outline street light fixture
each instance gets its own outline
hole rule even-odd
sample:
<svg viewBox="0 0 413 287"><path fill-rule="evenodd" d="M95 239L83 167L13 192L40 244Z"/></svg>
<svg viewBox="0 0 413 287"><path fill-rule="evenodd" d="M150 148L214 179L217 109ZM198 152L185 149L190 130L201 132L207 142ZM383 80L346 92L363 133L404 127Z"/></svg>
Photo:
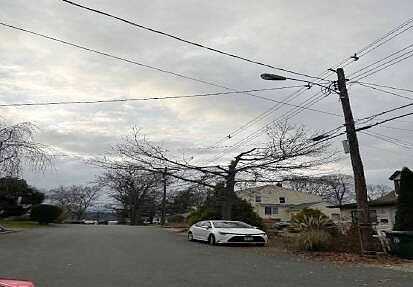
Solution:
<svg viewBox="0 0 413 287"><path fill-rule="evenodd" d="M287 80L287 78L282 76L276 75L274 74L264 73L260 75L262 79L267 80L277 80L275 81L282 80Z"/></svg>

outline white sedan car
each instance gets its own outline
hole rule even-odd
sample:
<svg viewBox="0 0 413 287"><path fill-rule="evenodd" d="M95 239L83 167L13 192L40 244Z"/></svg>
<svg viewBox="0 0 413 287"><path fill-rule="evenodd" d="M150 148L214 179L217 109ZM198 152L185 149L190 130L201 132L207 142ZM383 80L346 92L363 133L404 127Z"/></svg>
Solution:
<svg viewBox="0 0 413 287"><path fill-rule="evenodd" d="M209 220L207 221L201 221L191 226L188 232L188 240L192 241L195 240L205 241L212 245L219 244L247 244L265 245L268 239L265 232L257 228L240 221L214 220Z"/></svg>

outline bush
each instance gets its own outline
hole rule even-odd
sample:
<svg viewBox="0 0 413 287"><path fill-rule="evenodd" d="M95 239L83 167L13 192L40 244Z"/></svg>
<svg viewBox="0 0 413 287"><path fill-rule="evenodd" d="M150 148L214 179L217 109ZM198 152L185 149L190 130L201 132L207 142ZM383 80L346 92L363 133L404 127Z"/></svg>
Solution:
<svg viewBox="0 0 413 287"><path fill-rule="evenodd" d="M396 214L396 219L394 227L394 230L403 231L413 231L413 172L408 169L406 167L401 170L400 189Z"/></svg>
<svg viewBox="0 0 413 287"><path fill-rule="evenodd" d="M319 210L315 209L306 208L296 214L292 217L292 221L298 221L296 222L304 221L302 220L306 217L310 217L328 219L328 217L323 213Z"/></svg>
<svg viewBox="0 0 413 287"><path fill-rule="evenodd" d="M62 209L54 205L42 204L38 205L36 205L32 207L31 212L31 219L38 222L40 224L47 224L53 222L54 222L58 219L62 212Z"/></svg>
<svg viewBox="0 0 413 287"><path fill-rule="evenodd" d="M295 230L296 232L300 232L312 230L326 230L331 229L334 225L332 221L324 214L321 211L313 209L304 209L299 213L292 217L292 222L291 229Z"/></svg>
<svg viewBox="0 0 413 287"><path fill-rule="evenodd" d="M316 229L311 229L304 231L299 234L296 241L298 249L308 251L324 251L328 250L332 238L331 236L327 231Z"/></svg>
<svg viewBox="0 0 413 287"><path fill-rule="evenodd" d="M210 207L204 206L199 209L191 213L188 217L188 224L191 225L203 220L220 219L222 219L218 210Z"/></svg>
<svg viewBox="0 0 413 287"><path fill-rule="evenodd" d="M324 251L328 249L332 239L332 231L335 230L334 226L335 226L329 218L319 210L311 209L304 209L299 213L292 217L292 223L290 229L296 232L300 233L297 237L296 243L298 248L301 250L310 251Z"/></svg>

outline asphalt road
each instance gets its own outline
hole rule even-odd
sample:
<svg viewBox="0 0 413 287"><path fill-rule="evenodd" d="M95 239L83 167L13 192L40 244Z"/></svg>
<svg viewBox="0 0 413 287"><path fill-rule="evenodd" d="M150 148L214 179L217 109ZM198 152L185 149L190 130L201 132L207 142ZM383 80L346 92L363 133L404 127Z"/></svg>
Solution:
<svg viewBox="0 0 413 287"><path fill-rule="evenodd" d="M102 226L62 225L57 227L33 229L11 234L0 235L0 276L7 277L27 278L35 281L37 287L100 287L169 286L173 287L200 286L246 286L250 287L263 286L315 286L319 287L362 286L413 286L413 274L379 268L340 266L332 264L306 261L296 257L284 255L280 256L271 256L263 255L254 248L249 248L210 246L200 243L186 241L184 236L156 227Z"/></svg>

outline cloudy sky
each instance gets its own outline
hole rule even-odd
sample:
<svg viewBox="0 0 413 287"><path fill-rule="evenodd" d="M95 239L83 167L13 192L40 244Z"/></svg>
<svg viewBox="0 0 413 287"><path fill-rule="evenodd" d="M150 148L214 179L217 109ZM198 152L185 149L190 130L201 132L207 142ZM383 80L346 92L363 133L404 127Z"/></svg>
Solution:
<svg viewBox="0 0 413 287"><path fill-rule="evenodd" d="M328 0L298 1L246 1L198 0L78 1L82 4L103 10L147 26L167 32L229 52L277 66L316 76L345 59L408 19L412 14L413 6L410 0L387 1L367 0L332 1ZM213 159L225 151L225 156L218 161L224 161L240 151L264 140L263 136L247 142L239 149L225 149L257 131L271 120L277 119L291 110L291 106L283 105L262 120L244 129L229 140L223 140L227 135L276 104L243 94L204 98L103 104L29 107L0 107L0 116L10 124L28 120L39 126L36 141L53 147L59 155L52 169L43 174L26 171L25 176L31 184L41 188L49 188L63 184L88 183L99 171L85 164L81 159L103 154L128 133L132 125L141 128L148 138L193 157L200 162ZM87 52L2 26L0 26L0 104L15 103L175 96L224 91L223 89ZM85 11L56 0L25 1L21 0L0 0L0 21L155 67L239 90L256 89L298 85L292 81L276 82L263 81L259 77L260 73L276 71L224 56L133 27L112 19ZM406 166L413 166L413 151L360 133L361 150L369 183L391 183L386 179L396 169ZM349 90L355 118L360 118L406 103L410 100L383 93L353 84ZM352 79L351 73L411 44L413 28L401 34L345 68L348 78ZM413 63L411 58L367 78L363 81L409 89L413 89L410 72ZM301 124L317 130L329 130L343 123L343 118L306 110L289 119L292 123ZM370 131L408 143L413 143L413 119L407 117ZM312 106L316 109L341 114L341 108L338 97L333 94ZM283 100L297 89L254 93L276 100ZM334 165L335 172L351 173L350 160L346 158ZM290 102L298 105L320 90L314 87ZM411 107L388 116L392 116L411 111ZM335 145L340 148L342 137L335 138ZM219 142L219 147L212 149L204 149Z"/></svg>

